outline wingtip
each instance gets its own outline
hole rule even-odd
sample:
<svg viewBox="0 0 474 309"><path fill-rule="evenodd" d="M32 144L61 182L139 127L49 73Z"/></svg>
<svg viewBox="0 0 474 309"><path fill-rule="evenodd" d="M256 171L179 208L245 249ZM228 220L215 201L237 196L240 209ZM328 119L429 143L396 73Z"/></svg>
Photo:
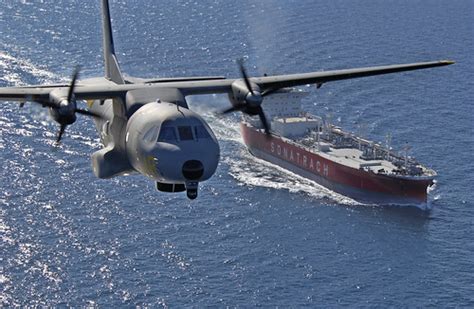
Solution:
<svg viewBox="0 0 474 309"><path fill-rule="evenodd" d="M455 61L451 60L443 60L439 61L439 62L445 65L448 65L455 64Z"/></svg>

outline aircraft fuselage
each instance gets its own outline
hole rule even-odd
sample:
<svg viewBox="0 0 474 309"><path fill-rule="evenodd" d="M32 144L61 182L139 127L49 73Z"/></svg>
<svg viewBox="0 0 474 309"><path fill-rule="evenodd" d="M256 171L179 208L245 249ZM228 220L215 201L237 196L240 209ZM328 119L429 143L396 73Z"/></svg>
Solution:
<svg viewBox="0 0 474 309"><path fill-rule="evenodd" d="M207 123L196 113L188 109L185 99L178 91L165 89L145 90L137 90L129 92L122 100L115 99L88 101L89 110L101 116L94 121L104 148L96 152L92 155L94 173L100 178L108 178L123 174L138 172L157 182L157 188L161 191L177 192L186 190L190 198L196 197L198 183L209 179L214 173L219 162L220 150L216 137ZM83 80L80 84L109 83L106 79Z"/></svg>

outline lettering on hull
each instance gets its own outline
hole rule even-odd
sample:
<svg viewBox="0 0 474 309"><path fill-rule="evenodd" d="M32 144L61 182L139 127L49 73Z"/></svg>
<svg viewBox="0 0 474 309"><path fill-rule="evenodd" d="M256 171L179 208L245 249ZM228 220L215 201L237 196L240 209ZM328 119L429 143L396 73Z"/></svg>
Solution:
<svg viewBox="0 0 474 309"><path fill-rule="evenodd" d="M312 157L308 157L305 153L295 150L284 145L277 144L272 141L270 145L270 150L272 154L276 156L289 162L295 163L299 166L305 169L310 170L326 177L330 176L329 175L329 165L321 162L319 160Z"/></svg>

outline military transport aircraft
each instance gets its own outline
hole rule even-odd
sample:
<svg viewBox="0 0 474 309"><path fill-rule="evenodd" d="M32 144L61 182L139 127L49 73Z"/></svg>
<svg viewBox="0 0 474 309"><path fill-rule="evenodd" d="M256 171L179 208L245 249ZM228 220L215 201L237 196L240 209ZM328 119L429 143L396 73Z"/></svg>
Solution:
<svg viewBox="0 0 474 309"><path fill-rule="evenodd" d="M242 77L237 79L228 79L224 77L188 77L147 79L128 77L122 75L115 53L108 0L102 0L103 49L105 65L105 76L78 81L79 70L76 69L69 84L44 85L0 88L0 100L8 100L19 101L21 106L26 102L35 102L49 108L51 116L60 126L57 142L60 141L67 126L75 122L77 114L93 117L98 132L104 148L92 154L92 164L95 175L100 178L109 178L134 172L140 173L154 180L158 190L168 192L186 192L190 200L197 197L199 182L209 179L215 172L219 161L220 149L215 136L208 124L196 113L189 109L185 96L202 94L227 93L232 106L222 113L238 112L260 117L262 128L268 134L272 134L261 105L265 97L282 88L313 84L319 87L326 82L442 66L452 64L452 61L437 61L298 74L256 77L248 77L243 64L239 63ZM77 101L87 101L87 109L77 108Z"/></svg>

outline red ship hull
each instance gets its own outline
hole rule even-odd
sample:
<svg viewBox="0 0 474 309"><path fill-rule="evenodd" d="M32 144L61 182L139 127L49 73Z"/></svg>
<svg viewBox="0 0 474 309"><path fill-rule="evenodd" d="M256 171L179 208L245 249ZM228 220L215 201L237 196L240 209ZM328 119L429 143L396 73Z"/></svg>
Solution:
<svg viewBox="0 0 474 309"><path fill-rule="evenodd" d="M275 135L268 136L248 125L241 123L241 130L244 141L250 152L255 156L275 164L306 178L310 179L334 191L342 194L361 202L368 202L405 204L426 203L427 199L427 188L433 184L433 179L412 179L378 174L349 167L323 157L293 142L285 140Z"/></svg>

